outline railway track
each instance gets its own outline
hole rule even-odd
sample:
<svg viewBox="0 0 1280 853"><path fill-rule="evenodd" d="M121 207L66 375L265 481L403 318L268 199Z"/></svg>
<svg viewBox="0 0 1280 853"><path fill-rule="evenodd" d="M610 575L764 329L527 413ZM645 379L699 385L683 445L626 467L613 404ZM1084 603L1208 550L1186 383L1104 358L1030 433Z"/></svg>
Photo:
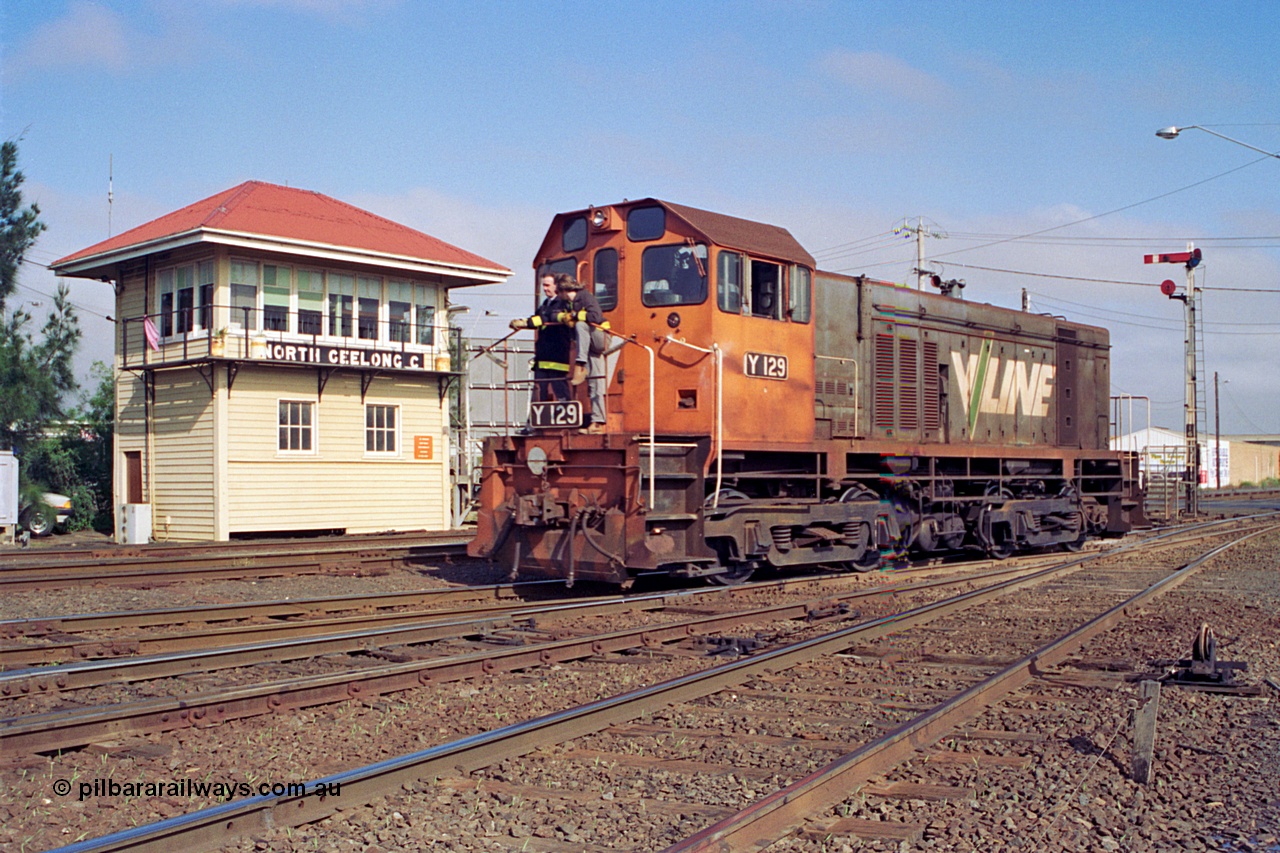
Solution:
<svg viewBox="0 0 1280 853"><path fill-rule="evenodd" d="M232 637L267 631L271 639L241 646L211 647L208 633L156 639L154 644L197 645L197 649L130 657L129 651L142 651L143 642L114 644L122 656L0 672L0 713L4 713L5 700L63 696L77 690L328 655L382 649L403 649L452 639L441 651L421 650L396 663L378 662L337 673L279 680L257 678L200 694L185 693L170 699L151 698L110 706L21 714L0 719L0 755L10 756L68 748L109 737L221 723L230 719L386 694L430 683L437 684L638 648L657 649L670 642L715 635L743 624L772 620L802 619L808 622L848 618L856 602L971 584L984 578L1018 576L1036 568L1009 566L979 574L871 586L809 598L804 594L838 582L835 578L795 578L743 588L703 588L674 593L528 602L508 602L438 613L413 612L339 620L344 627L373 618L406 623L328 634L331 620L229 629ZM635 613L670 614L667 621L608 633L579 635L555 627L591 618ZM781 590L795 591L790 602L745 610L729 602ZM17 650L31 657L65 653L76 645L57 644ZM460 653L457 646L470 638L478 640ZM309 633L313 636L282 639L285 633ZM498 647L475 650L496 640Z"/></svg>
<svg viewBox="0 0 1280 853"><path fill-rule="evenodd" d="M287 543L217 544L179 549L151 546L136 549L78 550L34 553L0 560L0 592L52 589L93 585L156 585L192 580L259 578L311 574L357 574L389 569L421 555L462 554L471 534L461 531L327 540L293 540Z"/></svg>
<svg viewBox="0 0 1280 853"><path fill-rule="evenodd" d="M752 849L765 838L835 836L867 830L859 824L811 819L813 808L796 816L782 807L792 803L828 804L833 795L813 787L819 779L841 780L835 790L847 797L850 779L871 778L902 761L904 752L936 742L941 732L967 731L968 741L983 741L968 724L997 698L1026 692L1030 677L1045 670L1147 599L1186 580L1200 563L1188 563L1176 572L1153 566L1140 571L1097 568L1086 557L1049 568L1020 570L1021 577L969 579L983 587L827 632L817 626L849 623L852 610L825 610L801 632L809 636L647 688L464 739L330 778L342 785L341 803L323 798L259 798L199 812L75 849L205 849L246 832L262 832L262 822L297 826L405 786L455 796L472 789L510 798L512 762L520 761L521 796L546 799L548 814L567 802L601 804L578 789L553 789L550 780L592 777L583 764L607 764L610 774L736 774L736 790L700 803L629 790L622 812L633 819L636 804L668 820L631 844L631 849ZM697 617L721 622L688 631L692 618L624 635L600 635L489 652L438 664L440 674L423 679L415 661L396 674L406 687L440 683L450 678L536 668L558 660L597 658L637 647L661 658L674 640L782 619L781 607L773 611ZM950 656L948 679L932 678L927 688L906 689L914 682L903 656L876 646L885 636L908 637L933 630L932 638L964 631L945 624L995 599L1031 596L1017 604L1022 623L1006 637L1015 647L1001 647L988 635L986 655ZM1059 632L1066 601L1084 597L1097 612L1081 625ZM700 748L659 758L635 753L693 739ZM895 789L931 796L958 786L919 784ZM752 726L752 754L743 755L743 739L724 735ZM745 811L729 806L755 790L762 793ZM1007 628L1013 617L993 610L992 624ZM546 656L552 648L567 650L572 642L580 645L565 658ZM1030 613L1044 613L1045 624L1030 628L1025 621ZM490 768L480 776L458 777L457 772ZM672 838L670 826L685 827L687 837ZM590 849L572 840L561 832L568 849ZM917 589L894 593L899 598L922 597ZM847 720L856 713L867 724L850 728ZM1136 585L1144 592L1126 599L1125 588ZM885 671L894 673L889 685L877 683ZM615 813L623 803L612 799L607 804ZM888 699L881 693L887 686L897 692ZM783 724L803 720L800 731ZM892 783L877 788L891 797ZM668 652L681 660L680 646ZM444 775L444 783L423 782ZM835 763L820 757L842 755Z"/></svg>

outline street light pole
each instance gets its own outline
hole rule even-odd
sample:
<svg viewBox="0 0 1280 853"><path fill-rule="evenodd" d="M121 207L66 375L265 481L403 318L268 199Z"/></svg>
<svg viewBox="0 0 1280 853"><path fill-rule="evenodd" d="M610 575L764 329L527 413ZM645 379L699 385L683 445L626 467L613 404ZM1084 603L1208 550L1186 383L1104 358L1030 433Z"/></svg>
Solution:
<svg viewBox="0 0 1280 853"><path fill-rule="evenodd" d="M1176 139L1183 130L1198 129L1209 134L1242 146L1259 153L1275 158L1280 159L1280 152L1270 152L1247 143L1198 125L1191 125L1182 127L1172 126L1160 129L1156 132L1157 136L1163 139Z"/></svg>

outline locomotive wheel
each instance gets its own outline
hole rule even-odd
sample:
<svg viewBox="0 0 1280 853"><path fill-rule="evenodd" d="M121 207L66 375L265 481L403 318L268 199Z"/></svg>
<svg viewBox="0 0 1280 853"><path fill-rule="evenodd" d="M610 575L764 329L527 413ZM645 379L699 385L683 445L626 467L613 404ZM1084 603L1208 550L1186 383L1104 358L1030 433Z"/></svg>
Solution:
<svg viewBox="0 0 1280 853"><path fill-rule="evenodd" d="M881 556L878 549L870 546L861 558L850 562L849 565L854 571L861 573L868 573L877 570L881 565Z"/></svg>
<svg viewBox="0 0 1280 853"><path fill-rule="evenodd" d="M709 581L716 584L726 586L733 586L745 583L752 577L755 567L751 562L730 563L726 568L726 572L708 576Z"/></svg>
<svg viewBox="0 0 1280 853"><path fill-rule="evenodd" d="M1010 545L1006 543L1000 543L1002 544L989 546L987 549L987 554L992 560L1003 561L1013 555L1015 549Z"/></svg>
<svg viewBox="0 0 1280 853"><path fill-rule="evenodd" d="M1082 550L1087 537L1082 533L1078 538L1072 541L1062 543L1062 546L1065 551L1073 553L1077 553Z"/></svg>

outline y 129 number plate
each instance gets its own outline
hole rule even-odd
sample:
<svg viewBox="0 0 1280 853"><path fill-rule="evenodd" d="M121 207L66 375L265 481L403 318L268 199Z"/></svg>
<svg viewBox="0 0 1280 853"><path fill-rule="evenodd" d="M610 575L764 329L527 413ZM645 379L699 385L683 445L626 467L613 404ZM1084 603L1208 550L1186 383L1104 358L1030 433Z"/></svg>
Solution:
<svg viewBox="0 0 1280 853"><path fill-rule="evenodd" d="M786 380L788 376L788 361L787 356L747 352L744 356L744 370L746 376L753 377Z"/></svg>
<svg viewBox="0 0 1280 853"><path fill-rule="evenodd" d="M582 407L579 401L551 401L549 402L535 402L531 404L530 422L534 428L556 428L579 427L582 423Z"/></svg>

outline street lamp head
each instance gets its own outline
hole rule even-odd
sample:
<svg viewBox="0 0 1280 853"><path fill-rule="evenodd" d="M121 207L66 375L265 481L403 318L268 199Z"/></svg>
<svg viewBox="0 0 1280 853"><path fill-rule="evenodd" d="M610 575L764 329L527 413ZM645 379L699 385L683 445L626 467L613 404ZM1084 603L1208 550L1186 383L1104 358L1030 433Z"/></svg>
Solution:
<svg viewBox="0 0 1280 853"><path fill-rule="evenodd" d="M1156 135L1163 139L1173 139L1177 138L1181 130L1181 129L1175 126L1170 126L1156 131Z"/></svg>

